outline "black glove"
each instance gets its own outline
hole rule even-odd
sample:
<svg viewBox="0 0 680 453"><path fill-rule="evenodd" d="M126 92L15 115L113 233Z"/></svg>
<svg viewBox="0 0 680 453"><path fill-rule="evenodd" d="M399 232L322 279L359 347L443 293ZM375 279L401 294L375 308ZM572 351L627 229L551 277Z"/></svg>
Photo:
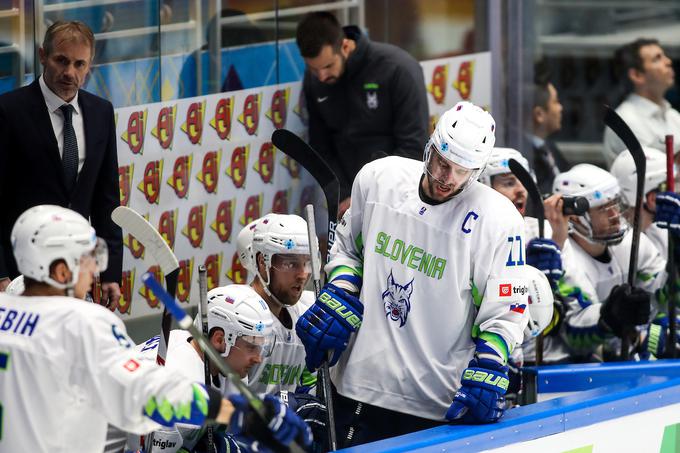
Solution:
<svg viewBox="0 0 680 453"><path fill-rule="evenodd" d="M602 304L599 323L600 327L607 331L613 332L617 337L622 338L630 333L636 326L648 324L650 315L650 295L642 289L636 288L632 288L627 284L614 286L606 301Z"/></svg>

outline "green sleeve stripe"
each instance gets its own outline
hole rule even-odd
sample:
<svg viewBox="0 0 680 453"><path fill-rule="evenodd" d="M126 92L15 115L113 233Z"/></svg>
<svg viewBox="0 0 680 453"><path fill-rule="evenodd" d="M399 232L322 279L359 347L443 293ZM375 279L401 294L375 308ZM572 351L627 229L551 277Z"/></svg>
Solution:
<svg viewBox="0 0 680 453"><path fill-rule="evenodd" d="M509 346L503 339L500 335L490 332L485 332L479 333L479 338L495 346L498 351L502 354L505 363L507 363L511 350L510 351Z"/></svg>
<svg viewBox="0 0 680 453"><path fill-rule="evenodd" d="M480 295L479 290L476 286L474 282L471 282L472 287L471 288L472 296L474 305L478 308L481 306L482 300L482 295Z"/></svg>
<svg viewBox="0 0 680 453"><path fill-rule="evenodd" d="M337 276L342 275L350 275L357 276L363 278L363 269L359 268L360 269L349 267L350 266L341 265L332 270L329 276L329 281L334 280Z"/></svg>
<svg viewBox="0 0 680 453"><path fill-rule="evenodd" d="M315 385L317 381L317 377L316 374L311 373L307 368L305 368L301 376L301 385L306 386L311 386Z"/></svg>

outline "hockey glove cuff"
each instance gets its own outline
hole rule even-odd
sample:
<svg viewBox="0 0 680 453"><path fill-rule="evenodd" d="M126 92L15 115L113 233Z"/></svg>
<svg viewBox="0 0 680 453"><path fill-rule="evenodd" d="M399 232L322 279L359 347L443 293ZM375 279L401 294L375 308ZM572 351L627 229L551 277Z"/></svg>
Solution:
<svg viewBox="0 0 680 453"><path fill-rule="evenodd" d="M456 393L452 403L444 417L449 421L460 421L464 423L491 423L497 421L503 414L505 410L505 401L504 396L509 387L508 367L500 365L492 361L486 361L485 367L480 367L476 358L469 363L469 367L464 370L460 388Z"/></svg>
<svg viewBox="0 0 680 453"><path fill-rule="evenodd" d="M672 192L661 192L656 195L656 207L655 218L654 220L660 228L669 229L671 230L674 236L680 235L680 194Z"/></svg>

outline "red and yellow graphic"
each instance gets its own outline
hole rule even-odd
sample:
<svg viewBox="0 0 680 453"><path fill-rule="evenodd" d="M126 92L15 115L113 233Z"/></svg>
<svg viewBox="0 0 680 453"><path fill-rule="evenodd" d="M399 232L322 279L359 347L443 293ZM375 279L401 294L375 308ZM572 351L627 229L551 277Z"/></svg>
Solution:
<svg viewBox="0 0 680 453"><path fill-rule="evenodd" d="M275 128L278 129L285 127L287 116L287 112L290 93L290 87L283 89L277 90L273 93L270 108L266 113L266 117L270 119Z"/></svg>
<svg viewBox="0 0 680 453"><path fill-rule="evenodd" d="M280 190L275 193L273 200L271 212L279 214L289 214L288 207L288 202L290 195L290 191L286 190Z"/></svg>
<svg viewBox="0 0 680 453"><path fill-rule="evenodd" d="M304 121L305 119L306 121L305 115L306 117L306 109L304 105L304 97L303 90L300 90L299 94L298 95L297 100L293 108L293 113L295 113L298 117Z"/></svg>
<svg viewBox="0 0 680 453"><path fill-rule="evenodd" d="M238 116L238 121L242 123L248 135L256 135L258 130L261 99L262 95L260 92L256 94L251 94L246 97L244 101L242 113Z"/></svg>
<svg viewBox="0 0 680 453"><path fill-rule="evenodd" d="M123 241L124 245L130 250L132 256L136 259L143 259L144 257L145 249L144 245L137 240L133 235L128 232L127 234L124 234ZM148 213L143 216L148 222L149 217Z"/></svg>
<svg viewBox="0 0 680 453"><path fill-rule="evenodd" d="M210 290L220 286L220 278L222 262L222 254L221 253L217 254L212 254L207 256L205 260L206 273L207 277L207 289Z"/></svg>
<svg viewBox="0 0 680 453"><path fill-rule="evenodd" d="M218 136L222 140L229 140L232 127L232 121L234 106L234 97L228 97L226 98L221 98L216 104L214 117L209 121L210 126L214 128Z"/></svg>
<svg viewBox="0 0 680 453"><path fill-rule="evenodd" d="M182 234L187 237L192 247L197 248L202 248L202 244L204 235L204 229L206 218L207 208L207 204L203 204L192 207L189 212L186 225L182 231Z"/></svg>
<svg viewBox="0 0 680 453"><path fill-rule="evenodd" d="M247 283L247 271L240 261L238 257L238 253L234 253L231 261L231 265L225 274L233 283L238 284L243 284Z"/></svg>
<svg viewBox="0 0 680 453"><path fill-rule="evenodd" d="M469 100L472 91L472 87L474 66L474 60L462 62L459 68L457 79L453 82L452 86L457 90L460 96L464 100Z"/></svg>
<svg viewBox="0 0 680 453"><path fill-rule="evenodd" d="M215 219L210 225L212 230L215 231L219 239L222 243L229 242L232 234L234 213L236 204L236 199L222 201L218 206L216 213Z"/></svg>
<svg viewBox="0 0 680 453"><path fill-rule="evenodd" d="M119 189L120 201L121 205L125 206L129 206L129 201L131 193L131 188L134 171L134 163L129 165L119 167Z"/></svg>
<svg viewBox="0 0 680 453"><path fill-rule="evenodd" d="M130 314L131 310L132 296L134 288L135 276L135 270L134 268L130 270L122 272L121 284L120 288L121 292L121 296L115 307L111 307L114 313L117 309L122 314Z"/></svg>
<svg viewBox="0 0 680 453"><path fill-rule="evenodd" d="M163 159L159 160L148 162L144 170L144 174L142 180L138 186L139 190L143 193L147 201L151 204L158 204L161 185L163 166Z"/></svg>
<svg viewBox="0 0 680 453"><path fill-rule="evenodd" d="M181 302L189 303L193 270L194 258L179 261L179 269L177 286L176 297Z"/></svg>
<svg viewBox="0 0 680 453"><path fill-rule="evenodd" d="M264 142L260 148L258 158L253 167L255 171L259 174L264 183L271 183L274 175L275 164L274 166L276 149L271 142Z"/></svg>
<svg viewBox="0 0 680 453"><path fill-rule="evenodd" d="M204 155L202 166L196 177L202 184L207 193L217 193L218 182L221 157L221 150L209 151Z"/></svg>
<svg viewBox="0 0 680 453"><path fill-rule="evenodd" d="M152 136L157 139L162 149L171 149L174 135L174 128L177 109L177 105L167 106L160 109L158 115L156 125L151 132Z"/></svg>
<svg viewBox="0 0 680 453"><path fill-rule="evenodd" d="M437 114L432 114L431 116L430 114L429 127L429 134L432 134L441 115Z"/></svg>
<svg viewBox="0 0 680 453"><path fill-rule="evenodd" d="M158 227L158 231L166 242L170 248L174 250L174 248L176 233L178 210L169 210L164 212L160 215Z"/></svg>
<svg viewBox="0 0 680 453"><path fill-rule="evenodd" d="M245 146L240 146L234 149L231 156L231 161L229 166L226 170L226 174L231 178L236 188L242 188L246 182L247 165L250 152L250 145L243 145Z"/></svg>
<svg viewBox="0 0 680 453"><path fill-rule="evenodd" d="M121 136L122 140L127 143L130 150L133 154L143 154L144 139L146 127L147 110L137 111L131 113L128 119L128 124L126 129Z"/></svg>
<svg viewBox="0 0 680 453"><path fill-rule="evenodd" d="M190 141L193 145L200 144L201 142L203 127L203 122L205 114L206 100L190 104L187 110L186 119L181 127L182 131L186 133Z"/></svg>
<svg viewBox="0 0 680 453"><path fill-rule="evenodd" d="M444 64L442 65L438 65L433 69L431 82L427 87L427 91L431 94L433 99L436 104L441 104L445 103L448 75L448 64Z"/></svg>
<svg viewBox="0 0 680 453"><path fill-rule="evenodd" d="M247 200L245 205L244 212L240 220L240 224L244 226L256 219L261 217L263 198L264 194L263 193L251 196Z"/></svg>
<svg viewBox="0 0 680 453"><path fill-rule="evenodd" d="M141 285L138 293L145 298L147 303L149 307L154 308L161 308L162 305L160 301L152 291L145 286L147 285ZM157 281L162 282L164 278L163 274L159 265L154 265L149 267L147 271L153 274L153 276Z"/></svg>
<svg viewBox="0 0 680 453"><path fill-rule="evenodd" d="M173 170L167 181L167 184L172 187L177 197L186 199L188 194L190 179L193 155L189 153L189 155L180 156L174 161Z"/></svg>
<svg viewBox="0 0 680 453"><path fill-rule="evenodd" d="M292 179L299 179L300 175L300 165L295 160L284 154L284 157L282 158L281 165L285 167L290 175Z"/></svg>

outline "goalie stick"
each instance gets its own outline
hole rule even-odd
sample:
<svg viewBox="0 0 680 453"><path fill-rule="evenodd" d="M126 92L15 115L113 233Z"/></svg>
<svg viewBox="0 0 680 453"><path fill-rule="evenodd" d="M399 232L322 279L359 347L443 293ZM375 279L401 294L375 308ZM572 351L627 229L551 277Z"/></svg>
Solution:
<svg viewBox="0 0 680 453"><path fill-rule="evenodd" d="M228 364L212 345L209 341L198 329L194 324L192 319L186 313L172 295L171 295L157 282L152 274L148 272L141 277L143 282L159 299L167 310L177 321L179 326L183 329L188 330L192 337L196 340L206 356L205 360L211 360L218 368L221 373L230 380L237 389L247 400L249 404L266 426L268 425L263 401L253 394L251 390L244 384L239 375L234 372ZM294 440L290 447L290 452L303 453L304 451Z"/></svg>
<svg viewBox="0 0 680 453"><path fill-rule="evenodd" d="M640 232L640 220L646 170L646 157L638 140L627 124L623 120L611 107L605 105L605 111L604 122L622 141L632 156L635 164L637 181L633 225L633 233L631 245L630 258L628 274L628 283L631 288L634 286L638 255ZM629 360L630 339L630 335L623 335L621 347L621 360Z"/></svg>
<svg viewBox="0 0 680 453"><path fill-rule="evenodd" d="M147 252L151 254L154 260L160 267L165 278L167 291L174 296L176 289L179 270L179 262L167 243L160 234L147 220L134 210L125 206L119 206L112 211L111 218L116 224L134 236L144 247ZM160 365L164 366L172 321L170 313L164 307L161 323L161 332L156 361Z"/></svg>
<svg viewBox="0 0 680 453"><path fill-rule="evenodd" d="M669 356L676 359L677 351L675 337L676 327L676 304L675 299L676 293L675 289L676 273L675 258L674 249L677 245L674 240L673 235L668 228L668 255L667 266L668 278L668 318L669 324L668 343L671 347ZM666 155L666 167L667 171L666 180L666 191L675 192L674 185L674 139L673 135L665 135Z"/></svg>
<svg viewBox="0 0 680 453"><path fill-rule="evenodd" d="M544 239L544 234L545 212L542 197L536 183L527 170L516 160L511 158L508 163L509 167L511 171L523 185L527 191L529 196L536 208L536 212L537 216L539 233L539 239ZM535 357L536 366L540 366L543 359L543 335L541 331L536 338L535 346L536 350Z"/></svg>

